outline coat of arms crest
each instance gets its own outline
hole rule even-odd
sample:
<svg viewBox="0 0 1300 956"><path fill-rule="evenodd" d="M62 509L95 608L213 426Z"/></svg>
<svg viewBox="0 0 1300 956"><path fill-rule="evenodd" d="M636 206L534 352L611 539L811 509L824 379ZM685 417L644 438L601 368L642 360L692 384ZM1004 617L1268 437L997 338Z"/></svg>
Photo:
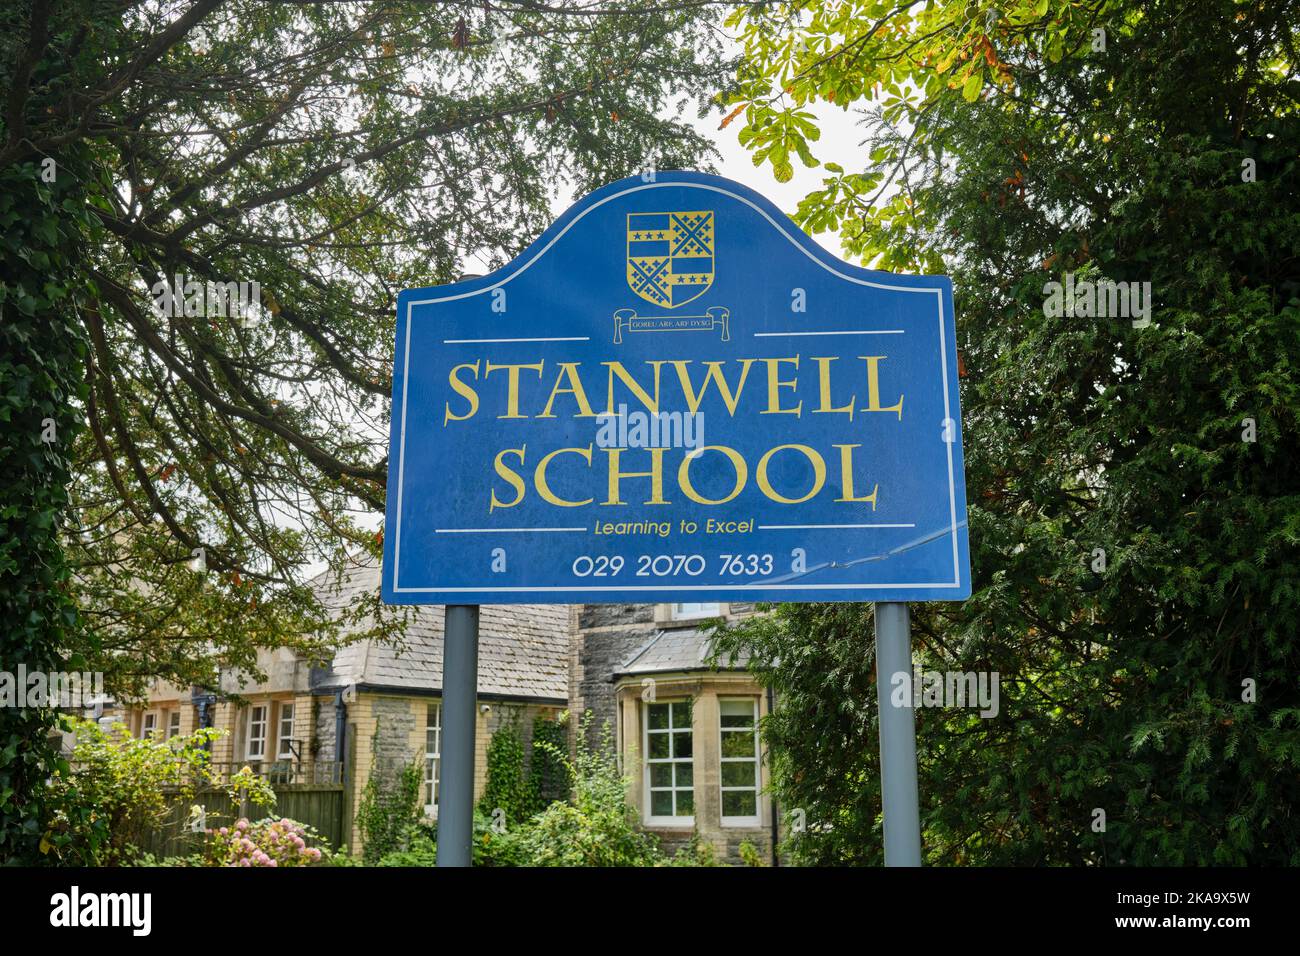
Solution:
<svg viewBox="0 0 1300 956"><path fill-rule="evenodd" d="M678 307L698 297L710 288L714 274L714 213L710 211L684 211L676 212L627 214L627 281L632 291L647 302L670 309Z"/></svg>

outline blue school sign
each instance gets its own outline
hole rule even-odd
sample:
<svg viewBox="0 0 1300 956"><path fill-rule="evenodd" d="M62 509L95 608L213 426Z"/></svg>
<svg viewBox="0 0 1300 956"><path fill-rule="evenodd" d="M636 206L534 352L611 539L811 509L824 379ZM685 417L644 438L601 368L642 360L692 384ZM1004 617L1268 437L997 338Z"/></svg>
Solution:
<svg viewBox="0 0 1300 956"><path fill-rule="evenodd" d="M896 275L853 267L824 252L768 201L733 181L696 173L659 173L652 182L635 177L605 187L577 203L513 262L489 276L446 286L403 291L398 298L383 597L395 604L616 601L878 601L962 600L971 594L951 281L945 277Z"/></svg>

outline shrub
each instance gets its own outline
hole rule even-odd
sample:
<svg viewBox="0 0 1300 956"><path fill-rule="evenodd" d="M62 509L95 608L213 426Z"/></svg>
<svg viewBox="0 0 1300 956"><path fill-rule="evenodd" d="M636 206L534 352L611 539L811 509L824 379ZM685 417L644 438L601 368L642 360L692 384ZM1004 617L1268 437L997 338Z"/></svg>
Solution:
<svg viewBox="0 0 1300 956"><path fill-rule="evenodd" d="M555 771L552 781L561 779L572 784L571 799L552 801L546 808L521 823L511 824L501 817L494 819L483 810L490 803L499 807L497 800L482 799L474 815L472 852L474 866L599 866L603 867L658 866L690 867L719 865L711 845L696 838L670 858L664 856L655 837L640 830L634 809L625 801L629 779L620 769L610 726L603 725L595 749L582 750L571 760L566 751L562 723L546 722L562 730L558 738L551 732L534 736L534 759L543 752ZM403 841L373 858L378 866L419 867L436 865L437 826L418 825L406 828ZM580 739L586 740L593 716L588 712L579 729ZM513 766L514 752L502 745L497 754L507 753ZM741 858L749 860L742 845ZM366 849L373 847L368 837Z"/></svg>
<svg viewBox="0 0 1300 956"><path fill-rule="evenodd" d="M436 865L436 838L431 834L422 828L411 835L406 848L386 854L374 864L381 867L431 867Z"/></svg>
<svg viewBox="0 0 1300 956"><path fill-rule="evenodd" d="M626 801L627 778L619 768L610 726L606 723L602 728L596 746L589 750L582 748L573 760L553 745L548 748L565 767L573 785L571 803L553 803L513 836L521 857L529 866L649 866L661 861L656 838L638 829L635 812ZM587 714L579 729L579 739L586 739L592 716Z"/></svg>
<svg viewBox="0 0 1300 956"><path fill-rule="evenodd" d="M308 845L308 840L317 835L310 827L287 818L276 820L270 818L252 823L241 817L233 826L209 831L208 853L213 865L231 867L286 867L310 865L322 861L322 850Z"/></svg>
<svg viewBox="0 0 1300 956"><path fill-rule="evenodd" d="M763 867L768 865L758 849L750 840L743 840L737 849L742 862L745 866L752 867Z"/></svg>
<svg viewBox="0 0 1300 956"><path fill-rule="evenodd" d="M474 866L504 867L528 865L521 853L518 836L524 828L501 827L480 811L476 810L473 819L472 862ZM382 857L375 865L389 867L419 867L436 865L437 837L437 826L422 823L412 831L405 847Z"/></svg>
<svg viewBox="0 0 1300 956"><path fill-rule="evenodd" d="M129 736L125 724L115 723L107 732L94 721L69 718L68 726L77 736L68 771L54 774L49 785L52 813L40 848L60 864L88 866L124 864L138 856L145 837L163 824L174 798L189 799L193 794L195 780L204 778L210 761L204 746L221 734L206 728L184 737L135 739Z"/></svg>
<svg viewBox="0 0 1300 956"><path fill-rule="evenodd" d="M277 798L274 790L266 779L255 774L249 766L244 766L237 773L232 775L226 791L235 805L241 809L241 815L247 812L242 808L250 804L264 811L269 811L275 806Z"/></svg>
<svg viewBox="0 0 1300 956"><path fill-rule="evenodd" d="M687 846L678 849L666 865L674 867L716 867L722 865L718 861L712 844L700 840L699 835L694 834Z"/></svg>

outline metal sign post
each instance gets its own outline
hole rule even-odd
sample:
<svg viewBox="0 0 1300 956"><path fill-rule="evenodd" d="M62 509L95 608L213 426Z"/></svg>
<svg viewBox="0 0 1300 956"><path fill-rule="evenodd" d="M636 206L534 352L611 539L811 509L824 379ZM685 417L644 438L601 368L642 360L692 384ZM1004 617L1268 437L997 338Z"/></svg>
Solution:
<svg viewBox="0 0 1300 956"><path fill-rule="evenodd" d="M884 846L886 866L921 866L921 853L915 731L912 703L910 629L908 604L891 602L874 604ZM891 699L895 674L907 674L907 699L902 706L895 706Z"/></svg>
<svg viewBox="0 0 1300 956"><path fill-rule="evenodd" d="M436 863L440 867L467 867L472 861L473 804L479 610L479 605L447 605L445 609L442 723L437 851Z"/></svg>

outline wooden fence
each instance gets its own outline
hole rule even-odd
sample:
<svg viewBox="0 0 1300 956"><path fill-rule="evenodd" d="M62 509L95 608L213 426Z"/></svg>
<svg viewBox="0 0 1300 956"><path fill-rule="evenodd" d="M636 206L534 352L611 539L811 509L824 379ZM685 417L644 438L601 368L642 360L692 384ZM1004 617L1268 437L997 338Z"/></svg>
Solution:
<svg viewBox="0 0 1300 956"><path fill-rule="evenodd" d="M265 812L254 806L248 814L255 820L269 815L277 818L286 817L314 828L320 836L320 844L334 851L350 844L350 802L345 791L345 772L340 764L314 763L289 768L281 764L266 764L252 769L268 781L276 793L276 805ZM204 839L201 829L196 832L192 807L202 807L202 824L211 830L232 824L240 816L240 808L224 790L229 774L249 764L245 761L228 767L213 765L209 778L214 785L197 787L190 799L183 799L178 795L172 800L162 823L140 842L140 849L158 858L188 855L202 851Z"/></svg>

